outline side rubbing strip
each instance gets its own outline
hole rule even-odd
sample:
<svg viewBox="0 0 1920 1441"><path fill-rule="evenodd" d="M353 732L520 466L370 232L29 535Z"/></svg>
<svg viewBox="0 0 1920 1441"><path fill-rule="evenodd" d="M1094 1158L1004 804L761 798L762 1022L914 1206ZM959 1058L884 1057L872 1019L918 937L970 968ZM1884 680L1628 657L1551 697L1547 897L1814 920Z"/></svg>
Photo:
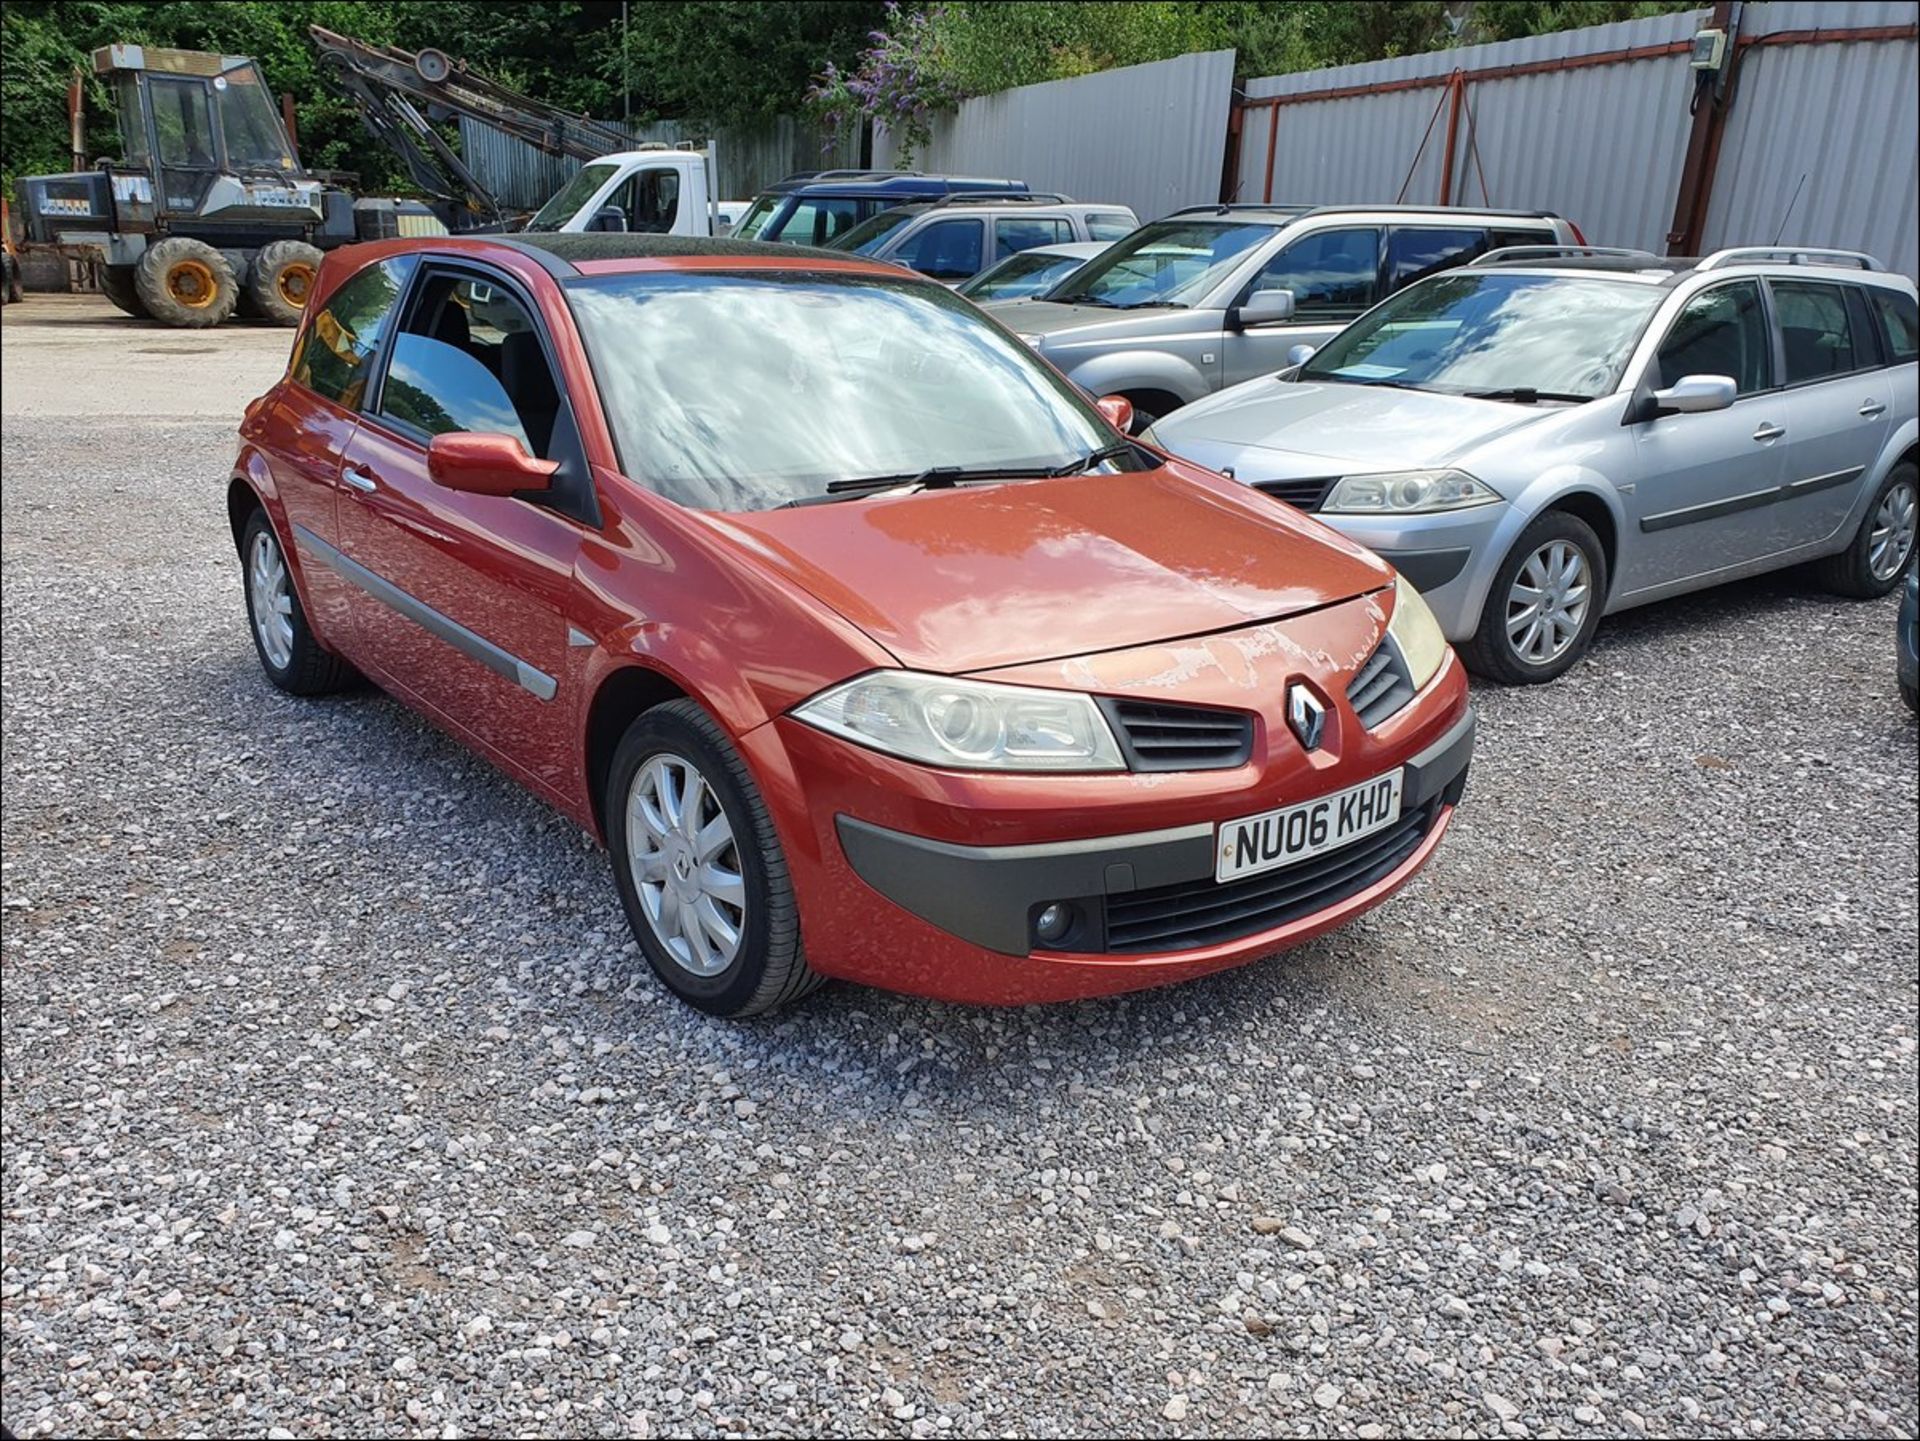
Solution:
<svg viewBox="0 0 1920 1441"><path fill-rule="evenodd" d="M1865 467L1854 467L1792 482L1779 486L1690 507L1643 517L1640 522L1641 531L1650 533L1714 519L1779 502L1791 498L1846 484L1860 475Z"/></svg>
<svg viewBox="0 0 1920 1441"><path fill-rule="evenodd" d="M293 526L298 545L350 583L497 674L513 681L542 701L550 701L558 691L555 679L468 629L340 552L302 525Z"/></svg>

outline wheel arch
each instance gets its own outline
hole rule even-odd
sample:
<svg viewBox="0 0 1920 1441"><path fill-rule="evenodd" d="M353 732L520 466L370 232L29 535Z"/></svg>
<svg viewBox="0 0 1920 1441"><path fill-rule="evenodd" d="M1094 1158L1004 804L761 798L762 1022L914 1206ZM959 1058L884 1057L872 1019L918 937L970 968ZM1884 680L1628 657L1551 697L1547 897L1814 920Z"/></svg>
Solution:
<svg viewBox="0 0 1920 1441"><path fill-rule="evenodd" d="M1601 599L1602 607L1611 595L1618 575L1619 525L1615 512L1597 492L1576 489L1561 495L1542 510L1542 514L1556 510L1568 513L1589 526L1600 540L1607 571L1608 595Z"/></svg>
<svg viewBox="0 0 1920 1441"><path fill-rule="evenodd" d="M629 726L643 712L665 702L683 698L700 700L662 670L643 664L624 664L614 667L599 681L587 706L583 728L584 769L588 804L596 834L604 842L608 834L604 792L616 749Z"/></svg>

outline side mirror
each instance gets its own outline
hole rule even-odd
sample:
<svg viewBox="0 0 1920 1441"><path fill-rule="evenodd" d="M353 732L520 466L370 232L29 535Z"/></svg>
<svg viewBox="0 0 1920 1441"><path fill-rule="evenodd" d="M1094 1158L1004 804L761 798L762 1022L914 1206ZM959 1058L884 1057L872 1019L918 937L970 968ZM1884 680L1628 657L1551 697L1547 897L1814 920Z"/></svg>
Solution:
<svg viewBox="0 0 1920 1441"><path fill-rule="evenodd" d="M1280 323L1290 320L1295 316L1296 303L1294 292L1286 289L1257 290L1235 312L1236 323L1243 327Z"/></svg>
<svg viewBox="0 0 1920 1441"><path fill-rule="evenodd" d="M1303 365L1316 353L1317 347L1305 343L1293 345L1288 351L1286 357L1289 366L1296 367Z"/></svg>
<svg viewBox="0 0 1920 1441"><path fill-rule="evenodd" d="M588 223L587 230L595 232L626 232L628 228L625 212L618 205L608 205L602 207Z"/></svg>
<svg viewBox="0 0 1920 1441"><path fill-rule="evenodd" d="M548 490L559 462L532 457L518 438L500 433L452 432L434 435L428 446L428 474L435 483L450 490L481 495L504 496Z"/></svg>
<svg viewBox="0 0 1920 1441"><path fill-rule="evenodd" d="M1113 394L1099 397L1094 406L1110 424L1123 435L1130 434L1135 416L1134 406L1124 395Z"/></svg>
<svg viewBox="0 0 1920 1441"><path fill-rule="evenodd" d="M1655 415L1714 412L1730 408L1737 396L1737 385L1734 379L1719 375L1686 375L1670 387L1653 391L1651 397Z"/></svg>

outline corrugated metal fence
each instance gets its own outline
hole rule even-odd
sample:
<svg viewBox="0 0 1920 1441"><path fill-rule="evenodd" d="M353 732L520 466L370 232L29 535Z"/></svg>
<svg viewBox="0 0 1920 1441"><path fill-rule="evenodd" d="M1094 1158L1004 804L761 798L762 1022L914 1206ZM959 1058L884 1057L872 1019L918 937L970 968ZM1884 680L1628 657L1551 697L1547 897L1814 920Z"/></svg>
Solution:
<svg viewBox="0 0 1920 1441"><path fill-rule="evenodd" d="M632 128L633 143L712 143L716 160L716 198L745 199L794 171L858 165L858 134L825 137L816 126L786 115L758 128L709 130L672 121L656 122ZM459 125L462 158L479 179L512 210L535 210L577 173L583 162L549 153L472 118L461 117Z"/></svg>
<svg viewBox="0 0 1920 1441"><path fill-rule="evenodd" d="M1218 198L1232 94L1234 52L1228 49L1012 89L962 102L956 113L936 120L931 146L913 158L916 166L929 172L1025 179L1034 189L1062 191L1079 199L1126 203L1145 221L1186 205L1212 203ZM898 149L884 129L875 126L874 165L893 166Z"/></svg>
<svg viewBox="0 0 1920 1441"><path fill-rule="evenodd" d="M1696 11L1365 64L1247 81L1232 199L1300 203L1408 201L1552 209L1578 222L1591 241L1665 251L1687 152L1694 85L1687 49L1710 12ZM1910 275L1920 275L1916 244L1916 25L1920 4L1870 0L1774 0L1743 6L1736 73L1700 247L1787 242L1863 248Z"/></svg>

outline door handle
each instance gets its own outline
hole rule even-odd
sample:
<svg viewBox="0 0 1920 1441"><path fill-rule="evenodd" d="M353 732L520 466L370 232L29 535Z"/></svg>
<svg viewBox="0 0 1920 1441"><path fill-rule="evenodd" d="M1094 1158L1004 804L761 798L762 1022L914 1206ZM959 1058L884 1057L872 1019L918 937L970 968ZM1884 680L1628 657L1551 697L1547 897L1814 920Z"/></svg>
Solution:
<svg viewBox="0 0 1920 1441"><path fill-rule="evenodd" d="M1870 398L1859 407L1858 414L1866 418L1873 418L1884 412L1887 408L1885 404Z"/></svg>
<svg viewBox="0 0 1920 1441"><path fill-rule="evenodd" d="M1785 428L1771 423L1764 423L1755 430L1752 437L1756 442L1763 442L1777 439L1786 433Z"/></svg>
<svg viewBox="0 0 1920 1441"><path fill-rule="evenodd" d="M343 470L343 478L347 485L364 493L375 492L379 487L378 477L367 467L360 465L350 465Z"/></svg>

